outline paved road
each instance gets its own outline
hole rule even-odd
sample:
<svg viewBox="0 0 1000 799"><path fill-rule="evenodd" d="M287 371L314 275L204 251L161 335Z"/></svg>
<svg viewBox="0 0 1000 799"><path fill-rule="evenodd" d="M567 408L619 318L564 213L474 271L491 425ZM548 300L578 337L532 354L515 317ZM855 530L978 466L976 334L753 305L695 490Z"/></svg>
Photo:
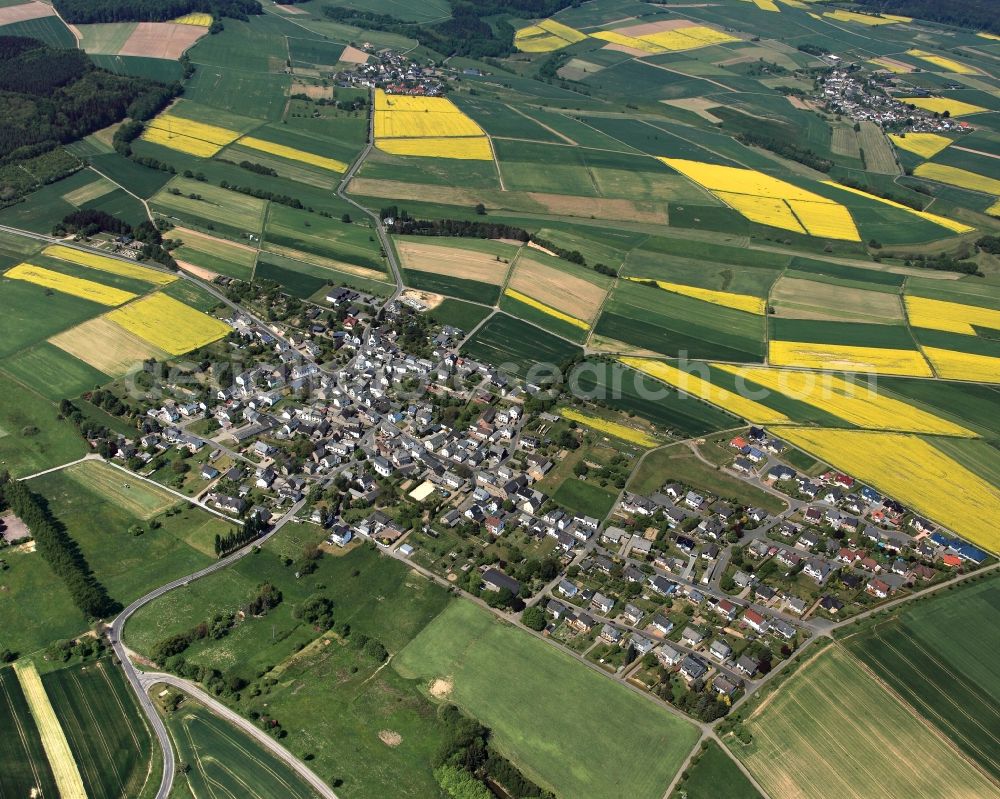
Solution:
<svg viewBox="0 0 1000 799"><path fill-rule="evenodd" d="M123 628L130 617L147 604L175 589L227 567L250 553L258 546L274 535L291 519L305 503L305 498L291 507L274 525L268 533L256 541L201 570L164 584L131 603L110 623L109 634L110 640L127 678L158 740L163 753L163 772L160 786L155 799L167 799L172 789L176 767L175 756L166 727L148 695L142 672L136 669L129 656L129 651L122 640ZM256 733L253 737L268 747L274 741L262 731L254 728Z"/></svg>
<svg viewBox="0 0 1000 799"><path fill-rule="evenodd" d="M264 733L255 725L189 681L168 673L154 672L140 672L140 681L146 694L156 684L166 684L178 689L207 707L216 715L224 719L255 739L258 743L291 768L315 790L317 794L328 799L339 799L331 788L300 760L279 744L270 736Z"/></svg>

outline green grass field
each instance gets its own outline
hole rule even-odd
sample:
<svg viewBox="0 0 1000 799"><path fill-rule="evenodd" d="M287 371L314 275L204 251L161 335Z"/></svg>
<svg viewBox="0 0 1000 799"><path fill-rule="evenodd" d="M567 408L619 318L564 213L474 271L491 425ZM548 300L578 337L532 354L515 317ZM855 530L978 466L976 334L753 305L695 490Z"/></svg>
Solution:
<svg viewBox="0 0 1000 799"><path fill-rule="evenodd" d="M89 796L93 799L116 799L120 797L140 797L151 786L153 748L152 739L143 716L121 671L109 658L86 664L74 666L44 674L43 684L68 740Z"/></svg>
<svg viewBox="0 0 1000 799"><path fill-rule="evenodd" d="M409 270L403 269L404 280L407 286L420 290L444 295L462 300L470 300L491 304L496 302L499 296L499 287L482 281L459 278L441 274L416 270Z"/></svg>
<svg viewBox="0 0 1000 799"><path fill-rule="evenodd" d="M31 488L45 497L53 514L65 525L68 533L79 546L98 580L103 583L113 597L126 603L169 579L193 572L210 562L214 554L214 535L227 533L233 525L202 510L185 506L177 513L166 517L162 512L179 504L173 495L100 462L86 462L39 478L31 482ZM139 536L130 532L137 524L144 530ZM151 526L154 515L160 527Z"/></svg>
<svg viewBox="0 0 1000 799"><path fill-rule="evenodd" d="M675 481L690 485L695 489L712 493L724 499L731 499L748 506L760 506L774 513L779 512L787 507L780 499L738 478L729 475L703 462L682 444L650 452L630 480L628 490L643 494L649 494L661 489L665 483Z"/></svg>
<svg viewBox="0 0 1000 799"><path fill-rule="evenodd" d="M213 714L203 706L188 698L179 709L166 717L167 725L177 750L179 760L191 767L186 773L176 778L194 797L239 796L254 799L313 799L315 792L290 768L244 733Z"/></svg>
<svg viewBox="0 0 1000 799"><path fill-rule="evenodd" d="M185 235L178 238L183 238L184 244L171 252L178 261L188 262L214 272L243 280L249 280L253 273L256 254L253 250L231 245L223 240L194 235Z"/></svg>
<svg viewBox="0 0 1000 799"><path fill-rule="evenodd" d="M499 366L506 364L512 371L523 375L536 364L549 364L558 367L579 352L579 347L552 336L540 329L502 313L498 313L489 319L463 348L463 354Z"/></svg>
<svg viewBox="0 0 1000 799"><path fill-rule="evenodd" d="M609 513L618 495L591 482L589 482L572 477L565 480L553 494L552 499L559 504L575 512L602 519Z"/></svg>
<svg viewBox="0 0 1000 799"><path fill-rule="evenodd" d="M994 578L965 585L907 606L905 610L845 638L843 643L895 691L954 742L959 748L995 777L1000 777L1000 741L994 733L1000 723L1000 704L997 700L998 675L989 665L1000 644L996 620L1000 606L1000 582Z"/></svg>
<svg viewBox="0 0 1000 799"><path fill-rule="evenodd" d="M4 730L0 738L0 795L14 797L31 797L37 792L47 796L58 796L58 791L42 745L39 733L31 715L17 676L12 667L0 668L0 729Z"/></svg>
<svg viewBox="0 0 1000 799"><path fill-rule="evenodd" d="M454 602L393 660L393 667L404 676L423 681L426 690L437 679L451 685L449 699L493 729L497 746L534 780L561 796L600 799L628 796L638 799L659 799L697 738L694 728L652 702L595 673L544 642L500 621L470 602ZM603 745L587 748L585 769L580 767L579 742L599 739Z"/></svg>
<svg viewBox="0 0 1000 799"><path fill-rule="evenodd" d="M215 186L211 184L180 177L176 177L150 200L155 210L184 222L190 221L202 228L210 229L209 225L219 225L221 230L248 231L259 235L262 230L266 201ZM171 189L179 191L179 195L172 194ZM192 199L191 195L200 196L202 199Z"/></svg>
<svg viewBox="0 0 1000 799"><path fill-rule="evenodd" d="M5 311L0 317L0 357L8 356L101 313L108 309L103 306L68 294L51 291L26 281L0 278L0 305Z"/></svg>
<svg viewBox="0 0 1000 799"><path fill-rule="evenodd" d="M725 741L768 793L775 795L820 799L832 796L931 796L947 798L996 795L996 786L962 757L920 718L875 680L850 653L834 645L818 655L789 679L743 723L753 737L748 746L732 739Z"/></svg>
<svg viewBox="0 0 1000 799"><path fill-rule="evenodd" d="M48 342L43 342L0 361L0 370L54 402L67 398L71 398L110 381L110 377Z"/></svg>
<svg viewBox="0 0 1000 799"><path fill-rule="evenodd" d="M707 741L703 751L687 770L689 777L680 782L672 796L678 799L722 799L760 799L760 794L719 745L712 741Z"/></svg>
<svg viewBox="0 0 1000 799"><path fill-rule="evenodd" d="M21 477L77 459L87 452L87 445L70 422L58 419L56 406L27 387L9 379L4 381L4 389L0 394L0 465L16 477Z"/></svg>
<svg viewBox="0 0 1000 799"><path fill-rule="evenodd" d="M429 312L430 316L441 324L454 326L466 332L470 331L490 313L490 309L482 306L447 297L443 302Z"/></svg>

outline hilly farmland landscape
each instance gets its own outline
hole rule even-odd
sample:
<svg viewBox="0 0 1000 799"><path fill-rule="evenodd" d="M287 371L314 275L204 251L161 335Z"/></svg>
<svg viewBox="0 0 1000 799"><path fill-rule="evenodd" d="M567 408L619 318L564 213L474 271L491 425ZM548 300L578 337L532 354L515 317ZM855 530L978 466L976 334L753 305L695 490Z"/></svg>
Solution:
<svg viewBox="0 0 1000 799"><path fill-rule="evenodd" d="M991 0L424 0L0 0L0 693L0 797L412 799L1000 799L1000 422L1000 16Z"/></svg>

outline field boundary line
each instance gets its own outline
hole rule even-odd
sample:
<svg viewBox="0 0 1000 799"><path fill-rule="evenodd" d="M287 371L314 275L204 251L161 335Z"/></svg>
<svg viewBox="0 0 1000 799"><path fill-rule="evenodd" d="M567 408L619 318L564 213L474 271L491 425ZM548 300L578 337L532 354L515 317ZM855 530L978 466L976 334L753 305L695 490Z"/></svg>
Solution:
<svg viewBox="0 0 1000 799"><path fill-rule="evenodd" d="M903 281L899 294L904 323L913 343L930 370L932 374L933 379L942 379L938 372L936 367L932 361L928 358L924 352L923 347L917 338L910 321L909 315L905 300L906 295L905 290L911 276L907 276Z"/></svg>
<svg viewBox="0 0 1000 799"><path fill-rule="evenodd" d="M532 117L521 110L510 104L506 103L504 105L516 113L538 125L545 130L562 139L570 145L579 147L579 143L551 127Z"/></svg>
<svg viewBox="0 0 1000 799"><path fill-rule="evenodd" d="M486 138L490 148L493 162L497 172L500 190L502 192L506 192L502 173L499 161L497 157L496 150L493 140L490 134L486 133Z"/></svg>

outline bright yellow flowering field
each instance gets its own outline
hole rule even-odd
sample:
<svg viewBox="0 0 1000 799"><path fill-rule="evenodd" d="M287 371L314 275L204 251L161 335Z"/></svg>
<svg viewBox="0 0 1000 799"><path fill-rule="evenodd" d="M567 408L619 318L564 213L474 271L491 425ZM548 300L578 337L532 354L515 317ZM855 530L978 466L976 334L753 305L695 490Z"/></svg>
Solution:
<svg viewBox="0 0 1000 799"><path fill-rule="evenodd" d="M612 31L599 31L591 34L591 37L599 39L612 43L655 54L667 52L666 48L638 38L616 33Z"/></svg>
<svg viewBox="0 0 1000 799"><path fill-rule="evenodd" d="M751 366L743 367L724 364L713 364L716 368L742 377L777 393L817 407L864 429L886 430L967 437L975 437L975 433L959 425L879 392L876 385L875 390L864 381L854 383L835 374Z"/></svg>
<svg viewBox="0 0 1000 799"><path fill-rule="evenodd" d="M837 21L846 22L852 22L869 26L875 26L891 24L902 22L911 22L912 18L901 16L885 14L878 16L863 14L842 10L838 10L834 12L824 13L823 16Z"/></svg>
<svg viewBox="0 0 1000 799"><path fill-rule="evenodd" d="M1000 358L983 355L924 346L923 351L928 360L932 363L939 376L946 379L991 383L1000 383Z"/></svg>
<svg viewBox="0 0 1000 799"><path fill-rule="evenodd" d="M682 34L687 37L692 38L706 45L719 44L740 41L740 39L724 32L705 26L695 25L676 29L677 32ZM645 36L645 40L651 40L651 36Z"/></svg>
<svg viewBox="0 0 1000 799"><path fill-rule="evenodd" d="M536 24L519 29L515 33L515 46L523 52L549 52L586 39L586 35L570 27L551 19L545 19Z"/></svg>
<svg viewBox="0 0 1000 799"><path fill-rule="evenodd" d="M1000 217L1000 199L999 199L986 209L985 213L989 215Z"/></svg>
<svg viewBox="0 0 1000 799"><path fill-rule="evenodd" d="M214 156L223 146L181 134L169 131L166 129L147 126L141 137L142 140L195 156L208 158Z"/></svg>
<svg viewBox="0 0 1000 799"><path fill-rule="evenodd" d="M913 71L913 69L899 62L884 58L872 58L869 62L888 70L895 74L907 74Z"/></svg>
<svg viewBox="0 0 1000 799"><path fill-rule="evenodd" d="M906 295L904 299L909 322L912 326L970 335L978 335L973 325L1000 330L1000 311L983 307Z"/></svg>
<svg viewBox="0 0 1000 799"><path fill-rule="evenodd" d="M627 426L600 418L586 415L572 409L562 409L559 414L564 418L598 431L637 445L648 448L657 446L660 442L648 434Z"/></svg>
<svg viewBox="0 0 1000 799"><path fill-rule="evenodd" d="M1000 550L1000 529L995 522L1000 516L1000 491L930 443L917 436L895 433L805 428L785 428L781 434L782 438L863 481L979 545L994 551Z"/></svg>
<svg viewBox="0 0 1000 799"><path fill-rule="evenodd" d="M8 278L29 282L42 287L88 300L106 306L115 306L120 305L134 298L135 294L117 288L25 263L21 263L8 270L4 276Z"/></svg>
<svg viewBox="0 0 1000 799"><path fill-rule="evenodd" d="M904 135L890 134L889 138L896 147L916 154L926 159L931 158L951 144L952 140L939 134L922 132L910 132Z"/></svg>
<svg viewBox="0 0 1000 799"><path fill-rule="evenodd" d="M294 148L249 136L244 136L238 140L237 144L281 157L320 167L332 171L340 173L346 171L348 165L338 160L321 156Z"/></svg>
<svg viewBox="0 0 1000 799"><path fill-rule="evenodd" d="M527 295L508 287L504 292L506 296L523 303L559 320L584 330L589 330L590 325L585 321L577 318L558 310Z"/></svg>
<svg viewBox="0 0 1000 799"><path fill-rule="evenodd" d="M772 12L780 12L780 10L773 0L750 0L761 10Z"/></svg>
<svg viewBox="0 0 1000 799"><path fill-rule="evenodd" d="M715 386L709 381L679 369L663 361L629 356L617 359L623 364L659 380L688 394L716 405L751 422L762 424L787 423L790 419L780 412L721 387Z"/></svg>
<svg viewBox="0 0 1000 799"><path fill-rule="evenodd" d="M919 217L957 233L965 233L976 229L968 225L929 212L916 210L900 203L831 181L823 181L824 184L845 191L888 205Z"/></svg>
<svg viewBox="0 0 1000 799"><path fill-rule="evenodd" d="M171 20L173 23L184 24L203 27L211 27L213 19L211 14L195 12Z"/></svg>
<svg viewBox="0 0 1000 799"><path fill-rule="evenodd" d="M384 139L376 141L378 149L389 154L408 156L436 157L466 160L492 160L492 153L489 143L485 137L460 137L440 138L428 137L426 138L406 138Z"/></svg>
<svg viewBox="0 0 1000 799"><path fill-rule="evenodd" d="M1000 194L1000 180L959 168L933 163L923 163L916 168L913 174L920 177L972 190L996 195Z"/></svg>
<svg viewBox="0 0 1000 799"><path fill-rule="evenodd" d="M787 203L782 199L718 191L712 191L716 196L751 221L758 223L805 234L805 230Z"/></svg>
<svg viewBox="0 0 1000 799"><path fill-rule="evenodd" d="M141 139L163 146L200 157L210 157L239 137L239 133L226 128L190 120L167 113L163 113L147 123Z"/></svg>
<svg viewBox="0 0 1000 799"><path fill-rule="evenodd" d="M906 54L932 64L941 68L947 71L959 74L979 74L978 71L955 60L917 49L906 50Z"/></svg>
<svg viewBox="0 0 1000 799"><path fill-rule="evenodd" d="M164 286L177 280L176 276L125 261L60 245L53 245L45 248L42 254L61 260L122 276L138 279L153 285Z"/></svg>
<svg viewBox="0 0 1000 799"><path fill-rule="evenodd" d="M453 137L470 136L480 136L484 133L478 124L462 113L442 113L418 111L397 111L376 112L375 127L375 138Z"/></svg>
<svg viewBox="0 0 1000 799"><path fill-rule="evenodd" d="M388 94L383 90L377 88L375 98L375 111L414 111L438 113L461 113L449 99L442 97L430 97L411 95Z"/></svg>
<svg viewBox="0 0 1000 799"><path fill-rule="evenodd" d="M891 375L916 376L932 376L931 370L918 351L882 348L772 340L769 344L769 363L773 365L838 371L869 372Z"/></svg>
<svg viewBox="0 0 1000 799"><path fill-rule="evenodd" d="M700 48L715 44L720 44L738 41L740 39L704 26L691 26L644 35L639 38L643 41L663 48L670 51L680 51Z"/></svg>
<svg viewBox="0 0 1000 799"><path fill-rule="evenodd" d="M911 104L919 108L932 112L943 113L947 110L952 118L988 111L986 108L958 100L942 98L931 98L911 97L909 98L900 98L900 102Z"/></svg>
<svg viewBox="0 0 1000 799"><path fill-rule="evenodd" d="M860 241L861 237L847 208L841 205L827 201L817 202L797 200L787 200L787 202L803 227L813 236L851 241Z"/></svg>
<svg viewBox="0 0 1000 799"><path fill-rule="evenodd" d="M224 323L198 311L171 297L157 293L138 300L107 314L105 317L157 347L173 355L181 355L225 336L232 330Z"/></svg>
<svg viewBox="0 0 1000 799"><path fill-rule="evenodd" d="M770 176L756 170L712 164L692 160L658 157L660 161L695 182L713 191L782 199L796 199L817 202L833 202L788 182Z"/></svg>
<svg viewBox="0 0 1000 799"><path fill-rule="evenodd" d="M755 296L718 291L681 284L677 284L659 280L654 280L657 286L663 290L679 294L715 304L758 315L764 315L766 311L766 304L764 300ZM638 277L627 277L628 281L645 282L653 279Z"/></svg>

